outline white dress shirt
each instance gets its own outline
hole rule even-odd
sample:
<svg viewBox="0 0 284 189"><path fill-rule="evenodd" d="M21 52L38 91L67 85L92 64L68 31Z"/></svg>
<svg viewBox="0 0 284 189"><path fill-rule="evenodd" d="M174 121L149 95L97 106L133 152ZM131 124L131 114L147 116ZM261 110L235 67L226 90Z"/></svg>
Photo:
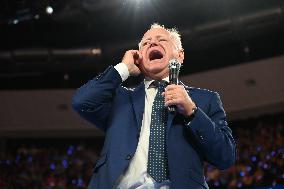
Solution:
<svg viewBox="0 0 284 189"><path fill-rule="evenodd" d="M161 183L157 183L147 172L148 152L149 144L150 128L152 108L153 103L155 97L157 93L157 89L149 85L155 80L147 79L147 77L144 81L146 94L145 97L145 107L142 122L139 141L138 140L138 145L135 153L133 157L130 162L128 169L120 176L115 187L117 189L169 189L170 181L165 181ZM129 72L127 66L123 63L119 63L114 67L120 75L124 82L129 76ZM163 80L168 81L168 77Z"/></svg>

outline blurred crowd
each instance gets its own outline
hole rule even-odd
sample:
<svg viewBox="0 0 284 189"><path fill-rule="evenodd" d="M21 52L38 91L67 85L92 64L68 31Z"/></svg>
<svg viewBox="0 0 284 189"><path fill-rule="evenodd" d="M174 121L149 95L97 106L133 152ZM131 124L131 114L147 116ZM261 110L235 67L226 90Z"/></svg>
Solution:
<svg viewBox="0 0 284 189"><path fill-rule="evenodd" d="M93 171L93 167L99 156L102 140L101 138L98 146L92 146L97 141L82 143L75 143L76 139L73 140L73 145L63 140L59 140L62 145L56 145L57 142L45 140L46 145L40 145L40 141L35 144L24 144L23 140L17 141L13 138L13 146L6 145L6 150L0 152L0 189L80 189L86 188ZM283 114L266 116L253 119L234 122L230 124L237 143L237 161L235 165L227 170L221 171L206 163L206 179L211 189L240 188L246 188L262 186L275 186L284 184L284 123Z"/></svg>
<svg viewBox="0 0 284 189"><path fill-rule="evenodd" d="M69 145L66 149L45 147L19 147L15 153L8 153L1 157L0 168L0 188L3 189L74 189L87 188L87 183L92 174L92 168L98 158L98 151L95 149L89 149L84 147L84 145Z"/></svg>
<svg viewBox="0 0 284 189"><path fill-rule="evenodd" d="M206 179L212 189L239 188L251 188L262 186L266 186L269 188L273 188L274 186L284 184L284 117L283 114L266 116L253 119L235 122L230 124L233 130L233 134L237 143L237 160L234 166L224 171L217 170L217 169L210 165L206 165Z"/></svg>

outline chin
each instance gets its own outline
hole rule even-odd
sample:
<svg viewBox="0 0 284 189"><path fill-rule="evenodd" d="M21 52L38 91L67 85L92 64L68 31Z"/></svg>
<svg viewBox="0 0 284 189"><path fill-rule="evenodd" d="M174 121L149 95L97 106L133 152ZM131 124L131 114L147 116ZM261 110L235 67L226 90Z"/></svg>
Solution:
<svg viewBox="0 0 284 189"><path fill-rule="evenodd" d="M156 61L148 61L144 63L143 70L145 71L143 71L145 75L152 78L152 76L159 76L163 74L161 73L164 73L168 71L164 71L168 69L168 63L167 63L163 60L164 61L158 60L154 60Z"/></svg>
<svg viewBox="0 0 284 189"><path fill-rule="evenodd" d="M150 67L152 68L145 69L145 74L146 76L151 78L154 79L162 79L168 76L168 71L159 67Z"/></svg>
<svg viewBox="0 0 284 189"><path fill-rule="evenodd" d="M147 67L149 68L146 68L146 71L152 73L156 74L160 72L164 69L164 66L160 64L152 64Z"/></svg>

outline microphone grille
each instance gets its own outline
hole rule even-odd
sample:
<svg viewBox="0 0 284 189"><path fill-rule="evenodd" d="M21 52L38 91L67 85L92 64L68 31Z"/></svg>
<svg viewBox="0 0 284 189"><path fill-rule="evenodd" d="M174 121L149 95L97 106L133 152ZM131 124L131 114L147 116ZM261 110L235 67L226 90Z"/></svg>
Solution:
<svg viewBox="0 0 284 189"><path fill-rule="evenodd" d="M181 66L181 63L176 59L171 59L169 62L169 67L168 65L169 69L178 69L179 70Z"/></svg>

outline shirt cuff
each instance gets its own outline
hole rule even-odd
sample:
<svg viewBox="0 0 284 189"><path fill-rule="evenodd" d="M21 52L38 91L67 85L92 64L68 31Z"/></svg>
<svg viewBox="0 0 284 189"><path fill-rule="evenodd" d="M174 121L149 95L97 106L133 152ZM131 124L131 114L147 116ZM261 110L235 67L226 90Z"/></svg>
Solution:
<svg viewBox="0 0 284 189"><path fill-rule="evenodd" d="M121 62L122 63L120 63L113 67L118 71L118 72L122 79L122 81L125 81L129 76L129 72L128 68L125 64Z"/></svg>

